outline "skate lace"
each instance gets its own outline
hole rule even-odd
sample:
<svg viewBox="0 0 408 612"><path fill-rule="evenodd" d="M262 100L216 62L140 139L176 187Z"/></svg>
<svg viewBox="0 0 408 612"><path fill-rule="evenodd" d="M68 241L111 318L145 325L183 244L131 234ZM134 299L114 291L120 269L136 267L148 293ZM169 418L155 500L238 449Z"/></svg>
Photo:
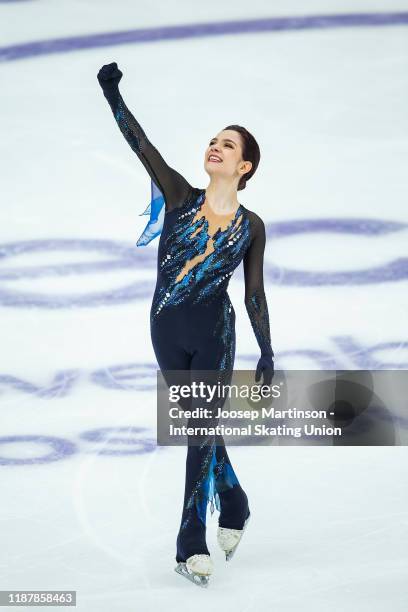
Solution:
<svg viewBox="0 0 408 612"><path fill-rule="evenodd" d="M195 561L206 560L210 560L210 555L204 554L195 554L190 557L187 560L188 563L194 563Z"/></svg>

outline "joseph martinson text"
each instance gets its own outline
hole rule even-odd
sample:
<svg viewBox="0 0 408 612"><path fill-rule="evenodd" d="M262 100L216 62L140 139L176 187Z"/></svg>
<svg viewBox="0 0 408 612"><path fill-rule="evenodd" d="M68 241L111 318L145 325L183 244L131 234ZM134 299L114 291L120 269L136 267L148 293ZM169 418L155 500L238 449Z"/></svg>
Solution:
<svg viewBox="0 0 408 612"><path fill-rule="evenodd" d="M200 425L177 425L170 423L169 430L170 436L263 436L286 436L298 438L308 436L342 436L342 428L329 425L321 424L321 420L325 420L329 417L326 410L299 410L295 408L280 410L273 408L263 408L252 410L219 410L212 414L211 410L204 408L198 408L190 411L182 410L178 407L173 407L169 409L169 419L191 419L199 421ZM219 423L219 418L237 422L230 425ZM296 421L296 425L290 425L284 421ZM320 420L318 424L313 420ZM300 424L299 421L305 421Z"/></svg>

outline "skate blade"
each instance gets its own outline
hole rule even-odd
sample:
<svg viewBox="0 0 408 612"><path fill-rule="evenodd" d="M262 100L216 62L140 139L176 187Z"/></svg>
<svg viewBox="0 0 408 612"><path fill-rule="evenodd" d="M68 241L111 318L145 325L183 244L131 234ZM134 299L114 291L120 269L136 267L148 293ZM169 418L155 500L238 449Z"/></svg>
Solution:
<svg viewBox="0 0 408 612"><path fill-rule="evenodd" d="M178 562L177 566L175 567L175 571L186 578L192 582L196 585L207 589L209 582L209 576L205 575L198 574L193 572L189 572L187 568L186 563L182 562Z"/></svg>
<svg viewBox="0 0 408 612"><path fill-rule="evenodd" d="M230 561L234 555L238 546L242 539L243 535L248 523L251 516L251 513L246 520L243 527L242 534L240 539L237 543L234 548L229 551L225 552L226 557L226 561Z"/></svg>

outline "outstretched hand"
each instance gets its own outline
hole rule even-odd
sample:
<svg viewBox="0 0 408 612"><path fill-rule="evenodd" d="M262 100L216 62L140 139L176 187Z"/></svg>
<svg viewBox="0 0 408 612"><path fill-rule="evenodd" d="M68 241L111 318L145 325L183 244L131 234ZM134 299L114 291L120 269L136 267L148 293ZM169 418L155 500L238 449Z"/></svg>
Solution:
<svg viewBox="0 0 408 612"><path fill-rule="evenodd" d="M119 83L123 75L121 71L118 67L116 62L112 62L112 63L104 65L102 67L99 71L97 77L100 84L102 88L109 87L116 87Z"/></svg>
<svg viewBox="0 0 408 612"><path fill-rule="evenodd" d="M257 365L255 376L255 380L256 382L260 381L261 375L263 373L263 384L268 385L268 387L271 383L274 375L274 364L273 357L269 356L261 355Z"/></svg>

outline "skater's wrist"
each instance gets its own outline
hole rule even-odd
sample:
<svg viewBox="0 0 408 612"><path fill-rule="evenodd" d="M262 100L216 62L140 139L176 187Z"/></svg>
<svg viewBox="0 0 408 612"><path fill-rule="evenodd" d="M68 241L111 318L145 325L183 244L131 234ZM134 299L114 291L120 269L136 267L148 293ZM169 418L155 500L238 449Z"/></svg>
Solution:
<svg viewBox="0 0 408 612"><path fill-rule="evenodd" d="M267 348L261 350L261 357L273 359L274 355L274 353L271 346Z"/></svg>

